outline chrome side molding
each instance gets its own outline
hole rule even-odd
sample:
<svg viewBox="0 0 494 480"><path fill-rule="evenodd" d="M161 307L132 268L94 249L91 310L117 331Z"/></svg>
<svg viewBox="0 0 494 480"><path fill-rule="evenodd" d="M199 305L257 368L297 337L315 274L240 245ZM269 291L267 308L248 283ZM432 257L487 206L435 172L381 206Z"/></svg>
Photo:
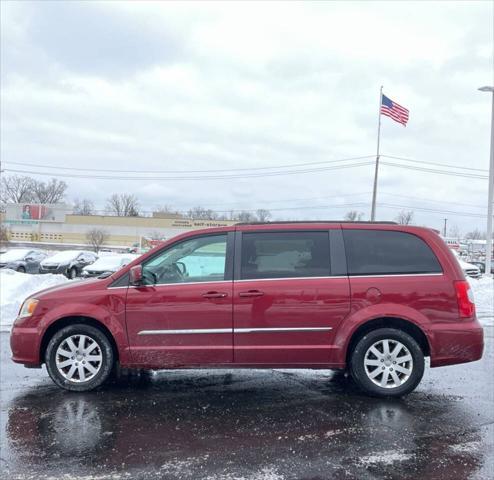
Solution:
<svg viewBox="0 0 494 480"><path fill-rule="evenodd" d="M261 333L265 332L269 333L276 332L285 332L308 331L328 331L332 330L332 327L268 327L264 328L260 327L261 328L246 328L230 329L226 328L222 329L197 329L169 330L145 330L138 332L138 335L171 335L194 334L211 334L234 333Z"/></svg>

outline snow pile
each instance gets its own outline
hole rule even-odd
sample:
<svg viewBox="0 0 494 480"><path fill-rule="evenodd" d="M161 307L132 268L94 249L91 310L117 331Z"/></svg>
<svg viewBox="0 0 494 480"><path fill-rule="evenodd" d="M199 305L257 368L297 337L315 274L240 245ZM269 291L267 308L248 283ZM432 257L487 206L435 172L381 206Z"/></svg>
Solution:
<svg viewBox="0 0 494 480"><path fill-rule="evenodd" d="M481 324L484 325L494 326L494 279L485 276L478 279L469 278L469 282L472 288L476 305L477 316Z"/></svg>
<svg viewBox="0 0 494 480"><path fill-rule="evenodd" d="M22 302L29 296L36 292L52 286L67 282L68 280L65 276L61 275L48 274L40 275L33 275L21 273L8 269L0 269L0 331L10 331L10 328L17 315Z"/></svg>

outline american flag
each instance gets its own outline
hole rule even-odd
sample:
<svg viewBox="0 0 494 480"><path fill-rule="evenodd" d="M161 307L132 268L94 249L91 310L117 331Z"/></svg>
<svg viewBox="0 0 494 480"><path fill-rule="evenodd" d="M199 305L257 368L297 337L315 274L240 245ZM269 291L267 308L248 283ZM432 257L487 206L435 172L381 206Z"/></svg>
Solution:
<svg viewBox="0 0 494 480"><path fill-rule="evenodd" d="M381 104L380 113L389 117L405 126L409 118L409 110L401 106L387 97L383 93L381 100Z"/></svg>

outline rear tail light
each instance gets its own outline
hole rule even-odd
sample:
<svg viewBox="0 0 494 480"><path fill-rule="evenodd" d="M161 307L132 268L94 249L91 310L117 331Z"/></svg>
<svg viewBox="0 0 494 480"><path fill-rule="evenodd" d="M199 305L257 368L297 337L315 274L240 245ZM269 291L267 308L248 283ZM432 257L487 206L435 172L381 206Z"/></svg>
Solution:
<svg viewBox="0 0 494 480"><path fill-rule="evenodd" d="M475 314L475 305L472 291L469 284L466 280L460 281L454 281L458 305L459 314L460 318L472 318Z"/></svg>

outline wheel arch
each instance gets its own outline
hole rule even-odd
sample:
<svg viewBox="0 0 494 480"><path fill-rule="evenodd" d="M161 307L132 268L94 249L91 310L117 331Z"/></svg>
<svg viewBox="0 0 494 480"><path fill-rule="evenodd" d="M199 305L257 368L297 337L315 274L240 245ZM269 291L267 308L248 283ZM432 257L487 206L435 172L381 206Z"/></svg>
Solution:
<svg viewBox="0 0 494 480"><path fill-rule="evenodd" d="M360 325L353 333L347 345L345 358L346 360L346 364L349 365L350 357L356 344L366 333L379 328L395 328L403 331L407 333L415 339L419 345L425 356L430 356L431 352L430 345L427 337L423 330L415 324L407 320L396 317L382 317L370 320Z"/></svg>
<svg viewBox="0 0 494 480"><path fill-rule="evenodd" d="M68 316L59 319L51 324L44 333L40 344L39 357L40 363L43 363L45 354L49 341L56 332L67 326L77 324L84 324L92 326L100 330L109 340L113 351L115 361L119 361L119 351L114 337L110 330L102 323L94 318L83 316Z"/></svg>

